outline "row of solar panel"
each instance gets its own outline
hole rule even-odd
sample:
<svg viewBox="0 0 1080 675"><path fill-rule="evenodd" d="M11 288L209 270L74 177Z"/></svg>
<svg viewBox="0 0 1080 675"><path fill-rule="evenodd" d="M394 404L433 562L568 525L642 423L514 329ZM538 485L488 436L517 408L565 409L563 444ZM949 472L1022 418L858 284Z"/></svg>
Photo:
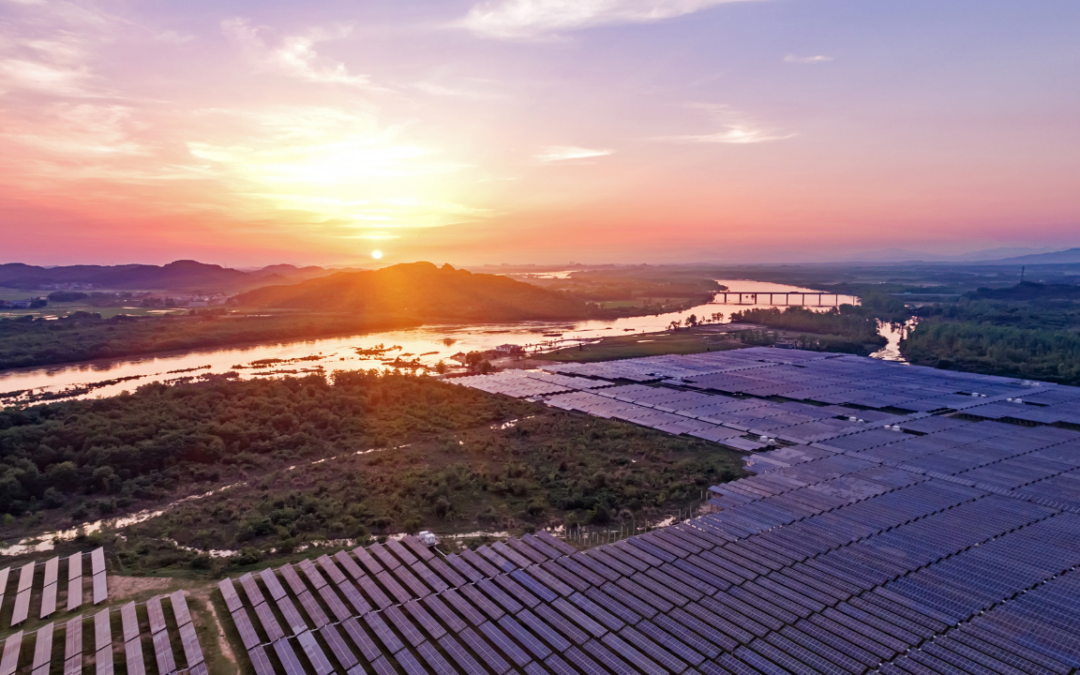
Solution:
<svg viewBox="0 0 1080 675"><path fill-rule="evenodd" d="M61 558L55 557L42 562L28 562L20 568L15 590L15 602L10 623L12 627L22 624L29 615L36 569L40 565L44 568L43 583L41 588L39 613L42 620L56 612L59 592L59 573ZM85 554L77 553L64 559L67 563L68 578L66 600L66 611L73 611L83 603L82 560ZM105 572L103 550L99 548L90 553L92 564L93 575L94 604L98 604L107 598L107 586ZM0 569L0 607L2 607L10 577L10 568Z"/></svg>
<svg viewBox="0 0 1080 675"><path fill-rule="evenodd" d="M200 646L183 592L178 591L169 596L186 662L185 669L192 675L208 675ZM176 672L177 668L165 622L160 595L147 602L147 610L158 673L164 675ZM121 606L120 613L126 669L127 675L146 675L137 609L134 602ZM93 615L94 635L94 665L96 675L114 675L113 610L105 609ZM84 616L78 616L64 623L65 637L63 673L77 674L82 672L84 660L83 630ZM50 622L32 634L36 638L29 672L33 675L48 675L51 669L55 624ZM21 649L25 634L20 630L5 641L0 666L0 674L13 675L19 668Z"/></svg>

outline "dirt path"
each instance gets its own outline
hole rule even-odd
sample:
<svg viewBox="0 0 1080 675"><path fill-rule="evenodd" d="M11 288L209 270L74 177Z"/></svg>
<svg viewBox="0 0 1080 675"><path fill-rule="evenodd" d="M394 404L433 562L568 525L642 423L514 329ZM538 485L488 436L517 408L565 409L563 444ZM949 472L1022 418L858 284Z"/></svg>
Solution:
<svg viewBox="0 0 1080 675"><path fill-rule="evenodd" d="M233 667L235 673L239 674L240 670L236 656L225 633L223 625L210 598L210 589L189 590L190 595L202 603L212 618L217 628L217 636L220 650L222 655Z"/></svg>

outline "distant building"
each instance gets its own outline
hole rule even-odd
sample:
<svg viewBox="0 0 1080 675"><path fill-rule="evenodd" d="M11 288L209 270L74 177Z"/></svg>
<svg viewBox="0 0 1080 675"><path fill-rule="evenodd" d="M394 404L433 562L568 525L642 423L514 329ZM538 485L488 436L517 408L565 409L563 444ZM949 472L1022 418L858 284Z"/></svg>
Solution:
<svg viewBox="0 0 1080 675"><path fill-rule="evenodd" d="M519 345L507 344L496 346L495 351L503 355L515 355L524 353L524 349Z"/></svg>

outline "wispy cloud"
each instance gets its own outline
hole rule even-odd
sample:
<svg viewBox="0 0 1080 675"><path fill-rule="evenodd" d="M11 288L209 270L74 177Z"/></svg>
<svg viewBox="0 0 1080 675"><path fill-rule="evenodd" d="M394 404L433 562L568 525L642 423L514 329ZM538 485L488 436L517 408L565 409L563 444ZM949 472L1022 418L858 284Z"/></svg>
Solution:
<svg viewBox="0 0 1080 675"><path fill-rule="evenodd" d="M823 55L803 56L798 56L793 54L789 54L783 60L788 63L805 64L817 64L834 61L833 57Z"/></svg>
<svg viewBox="0 0 1080 675"><path fill-rule="evenodd" d="M536 159L545 162L552 162L590 158L611 155L615 151L603 149L592 149L574 146L548 146L535 156Z"/></svg>
<svg viewBox="0 0 1080 675"><path fill-rule="evenodd" d="M412 84L412 88L423 93L434 96L479 100L489 100L505 98L504 94L485 91L475 88L453 86L449 86L435 82L423 81Z"/></svg>
<svg viewBox="0 0 1080 675"><path fill-rule="evenodd" d="M344 64L320 57L313 47L319 43L344 38L350 34L351 28L347 26L313 29L302 35L283 37L276 46L271 46L263 37L269 30L253 25L245 18L233 18L222 22L222 29L226 36L240 47L248 58L259 68L299 79L317 83L365 87L371 86L368 75L350 73Z"/></svg>
<svg viewBox="0 0 1080 675"><path fill-rule="evenodd" d="M597 25L652 22L693 13L717 5L750 0L484 0L470 9L459 25L482 36L505 39L536 39L555 32L585 28Z"/></svg>
<svg viewBox="0 0 1080 675"><path fill-rule="evenodd" d="M662 137L656 140L684 143L729 144L741 145L763 143L782 140L794 137L796 133L783 133L759 124L747 116L723 105L696 105L695 107L707 110L721 129L710 133Z"/></svg>

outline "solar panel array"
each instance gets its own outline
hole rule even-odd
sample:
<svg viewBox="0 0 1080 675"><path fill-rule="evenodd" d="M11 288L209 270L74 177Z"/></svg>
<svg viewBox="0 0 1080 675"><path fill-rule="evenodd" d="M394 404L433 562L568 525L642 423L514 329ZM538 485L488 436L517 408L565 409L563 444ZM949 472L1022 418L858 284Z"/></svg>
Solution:
<svg viewBox="0 0 1080 675"><path fill-rule="evenodd" d="M551 406L634 423L669 433L690 435L750 453L775 447L808 446L871 430L901 431L900 427L927 417L950 413L978 420L998 420L1016 424L1080 426L1080 388L1015 379L908 366L855 356L770 348L753 348L692 355L670 355L588 364L550 364L542 371L515 371L451 380L457 383L491 392L544 401ZM543 380L541 388L514 384L545 377L563 377L558 386ZM813 456L814 449L799 448Z"/></svg>
<svg viewBox="0 0 1080 675"><path fill-rule="evenodd" d="M0 608L2 608L6 595L14 594L14 605L10 622L12 627L22 624L30 616L31 604L34 597L34 582L38 578L37 567L43 567L42 582L39 597L38 616L43 619L55 614L60 596L60 574L61 558L55 557L42 562L26 563L17 569L17 574L13 576L11 568L0 569ZM68 571L68 582L66 586L66 611L77 609L82 603L82 559L84 555L100 556L100 573L95 575L95 604L107 599L107 584L105 575L103 550L99 548L89 554L77 553L66 559ZM11 581L15 587L9 593L8 586Z"/></svg>
<svg viewBox="0 0 1080 675"><path fill-rule="evenodd" d="M227 579L223 592L258 675L313 673L660 673L858 675L871 671L894 675L1070 675L1080 664L1080 431L1071 430L1080 402L1078 388L889 364L856 357L776 349L748 349L730 352L551 366L553 374L596 381L596 385L539 380L562 390L543 393L511 385L529 377L520 373L456 380L489 391L542 398L551 405L714 440L746 450L753 476L711 488L714 513L582 553L543 533L446 556L422 549L416 540L364 548L239 579L244 598Z"/></svg>
<svg viewBox="0 0 1080 675"><path fill-rule="evenodd" d="M610 383L588 378L567 376L535 370L509 370L489 375L471 376L448 379L450 383L479 389L491 393L507 395L514 398L531 399L574 390L592 389L609 386Z"/></svg>
<svg viewBox="0 0 1080 675"><path fill-rule="evenodd" d="M168 675L182 671L195 675L209 675L183 590L167 596L156 596L143 605L130 602L120 607L111 607L100 610L88 620L85 616L74 617L61 624L49 623L31 632L21 631L9 636L3 643L3 656L0 660L0 670L6 675L21 673L45 675L62 670L51 666L55 634L61 627L64 632L64 657L62 669L63 675L82 675L84 671L84 631L93 631L93 645L85 645L93 652L94 675L115 675L114 654L122 644L124 657L123 670L127 675L146 675L143 647L145 642L153 645L155 651L156 675ZM44 563L47 579L58 576L59 559L54 558ZM173 611L175 629L166 622L162 601L166 598ZM117 611L120 616L121 633L117 641L112 625ZM144 635L140 627L140 613L151 631ZM33 652L22 647L33 640ZM72 574L78 576L79 568L71 565ZM81 561L81 553L74 560ZM177 649L183 658L177 658Z"/></svg>
<svg viewBox="0 0 1080 675"><path fill-rule="evenodd" d="M521 537L447 557L424 549L414 540L378 545L239 578L221 582L222 591L257 673L504 673L511 672L812 674L859 675L872 669L891 674L1067 674L1080 665L1080 644L1075 630L1080 612L1080 515L1018 496L838 454L722 486L723 511L581 553L546 534Z"/></svg>

